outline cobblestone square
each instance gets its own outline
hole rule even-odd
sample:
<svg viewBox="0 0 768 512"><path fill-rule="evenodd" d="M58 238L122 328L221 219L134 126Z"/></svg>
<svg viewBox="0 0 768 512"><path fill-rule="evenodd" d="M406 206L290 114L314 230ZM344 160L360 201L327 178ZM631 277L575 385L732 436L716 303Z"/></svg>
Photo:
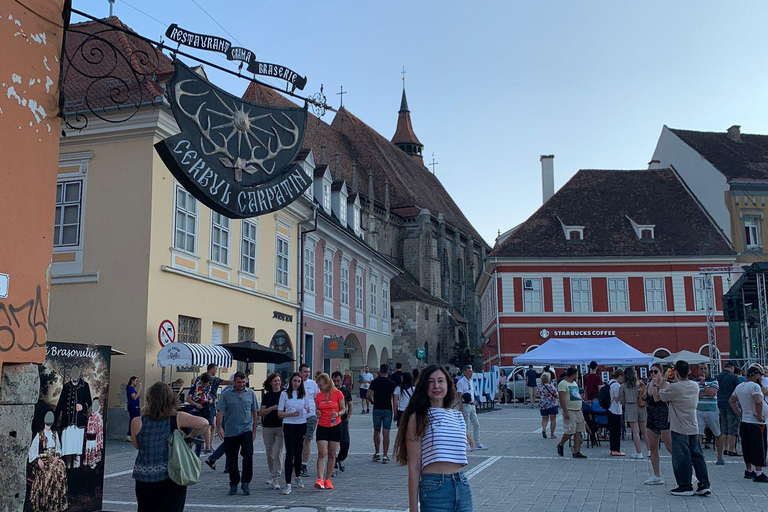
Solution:
<svg viewBox="0 0 768 512"><path fill-rule="evenodd" d="M609 457L607 444L582 450L589 458L585 460L574 460L567 456L562 460L556 453L556 440L541 438L539 411L525 406L503 406L502 410L481 414L482 442L490 447L488 451L471 453L465 471L470 479L475 510L484 512L513 510L517 512L536 511L558 512L566 510L613 511L666 510L726 511L730 512L767 510L768 504L768 486L743 479L744 466L740 458L728 458L725 466L716 466L713 450L705 450L713 493L710 497L673 497L668 492L675 486L670 458L662 448L662 474L667 484L658 486L647 486L642 483L650 474L650 461ZM201 481L189 489L186 509L198 511L230 510L249 511L303 507L342 512L407 512L407 469L393 462L387 465L372 462L372 418L357 411L351 421L352 444L345 471L334 480L334 490L322 491L310 487L316 477L306 478L307 488L294 490L290 496L283 496L265 484L268 475L261 436L256 439L251 495L228 496L228 478L222 471L223 459L215 472L204 466ZM113 511L136 510L134 484L130 474L136 451L127 443L111 441L108 446L103 509ZM314 475L315 450L313 446L309 475ZM629 451L628 440L621 447Z"/></svg>

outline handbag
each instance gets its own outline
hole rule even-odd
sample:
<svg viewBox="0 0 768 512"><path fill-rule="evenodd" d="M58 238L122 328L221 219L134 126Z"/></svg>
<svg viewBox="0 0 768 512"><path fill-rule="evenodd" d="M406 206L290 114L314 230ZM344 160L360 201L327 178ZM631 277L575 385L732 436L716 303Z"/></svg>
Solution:
<svg viewBox="0 0 768 512"><path fill-rule="evenodd" d="M96 432L86 432L86 433L85 437L87 441L95 441L97 437L97 436Z"/></svg>
<svg viewBox="0 0 768 512"><path fill-rule="evenodd" d="M195 454L193 450L188 446L182 431L177 428L176 420L175 416L171 418L171 434L168 439L168 470L169 478L175 483L182 486L187 486L196 484L200 477L202 462Z"/></svg>

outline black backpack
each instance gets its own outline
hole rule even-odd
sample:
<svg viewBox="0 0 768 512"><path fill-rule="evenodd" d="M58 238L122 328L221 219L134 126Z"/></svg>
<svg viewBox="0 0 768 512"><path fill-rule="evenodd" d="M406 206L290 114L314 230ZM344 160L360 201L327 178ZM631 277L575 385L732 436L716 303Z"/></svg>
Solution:
<svg viewBox="0 0 768 512"><path fill-rule="evenodd" d="M598 402L601 408L608 410L611 404L610 387L613 381L612 379L609 383L600 388L598 395Z"/></svg>

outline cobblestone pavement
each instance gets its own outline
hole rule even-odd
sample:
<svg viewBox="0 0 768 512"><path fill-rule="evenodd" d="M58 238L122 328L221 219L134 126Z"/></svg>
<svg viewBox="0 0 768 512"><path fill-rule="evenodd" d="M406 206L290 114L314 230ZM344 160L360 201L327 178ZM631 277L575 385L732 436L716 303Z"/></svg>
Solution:
<svg viewBox="0 0 768 512"><path fill-rule="evenodd" d="M768 484L759 484L743 479L743 462L729 457L725 466L714 466L714 451L707 450L708 468L714 494L709 497L672 497L669 492L675 485L669 456L662 456L662 473L667 485L646 486L642 483L650 475L650 463L646 460L610 458L606 441L601 447L583 448L588 460L573 460L567 454L563 460L556 455L556 441L541 438L539 412L526 407L503 406L502 410L480 414L482 442L490 447L488 451L471 453L465 471L470 478L475 511L557 512L565 510L614 511L724 511L732 512L768 510ZM372 462L372 438L371 416L356 413L351 422L352 444L346 470L334 480L335 490L323 491L310 487L316 478L306 478L307 488L294 490L290 496L284 496L264 484L268 476L263 444L259 435L255 443L254 474L250 496L228 496L228 478L222 471L223 459L219 461L218 471L214 472L204 465L201 481L189 489L186 509L198 511L234 510L246 512L288 507L295 511L316 509L345 512L374 512L407 511L407 470L393 462L387 465ZM129 443L110 441L107 445L104 509L110 511L136 511L134 485L130 473L136 453ZM314 474L315 450L314 445L309 474ZM630 447L628 441L621 446L628 452Z"/></svg>

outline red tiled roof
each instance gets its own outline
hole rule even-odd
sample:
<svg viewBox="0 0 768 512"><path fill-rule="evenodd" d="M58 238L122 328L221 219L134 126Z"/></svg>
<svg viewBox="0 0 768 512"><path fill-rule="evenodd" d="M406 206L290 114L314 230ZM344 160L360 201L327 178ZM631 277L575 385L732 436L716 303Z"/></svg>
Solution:
<svg viewBox="0 0 768 512"><path fill-rule="evenodd" d="M564 186L488 255L515 258L588 257L628 257L735 256L733 248L699 203L671 169L634 171L618 170L580 170ZM639 239L629 219L638 224L654 226L654 239ZM563 226L584 226L583 240L566 240Z"/></svg>
<svg viewBox="0 0 768 512"><path fill-rule="evenodd" d="M80 110L105 108L123 104L127 109L134 103L154 100L163 94L164 89L162 84L173 75L172 60L141 39L98 22L90 21L71 25L66 37L66 48L69 59L64 63L64 111L69 112ZM115 16L103 19L107 23L132 31ZM96 80L90 76L106 76ZM116 53L108 44L115 45ZM130 65L122 56L130 60Z"/></svg>
<svg viewBox="0 0 768 512"><path fill-rule="evenodd" d="M320 154L321 146L325 145L326 155L338 153L341 167L340 178L345 180L350 187L352 182L353 162L357 163L356 170L359 193L367 197L368 191L368 172L373 173L374 193L377 204L384 205L385 179L390 181L390 202L392 212L399 207L427 208L434 217L442 213L447 223L455 227L480 243L485 243L437 178L423 165L416 161L347 110L343 108L338 111L330 125L310 114L303 146L311 148L316 156ZM273 106L295 107L296 105L274 90L251 82L243 96L245 100Z"/></svg>
<svg viewBox="0 0 768 512"><path fill-rule="evenodd" d="M422 145L414 132L410 116L410 112L408 108L405 90L403 92L400 111L398 113L398 119L395 133L390 141L396 144L402 143Z"/></svg>

